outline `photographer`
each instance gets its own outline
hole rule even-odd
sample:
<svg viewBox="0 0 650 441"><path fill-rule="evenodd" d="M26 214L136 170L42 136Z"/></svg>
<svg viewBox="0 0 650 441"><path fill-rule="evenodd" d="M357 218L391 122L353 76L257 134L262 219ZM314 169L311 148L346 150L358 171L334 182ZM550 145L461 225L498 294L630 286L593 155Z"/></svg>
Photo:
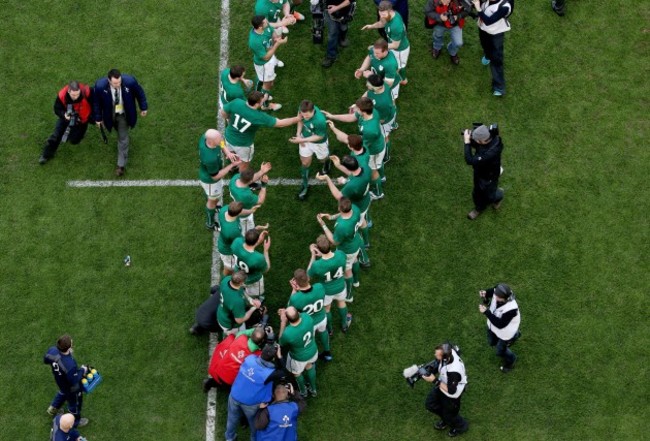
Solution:
<svg viewBox="0 0 650 441"><path fill-rule="evenodd" d="M479 305L479 311L487 317L487 337L489 346L496 347L496 355L502 358L504 363L500 368L502 372L506 373L511 371L514 367L517 357L509 348L520 336L519 327L521 318L517 302L514 294L508 285L501 283L487 290L480 290L479 294L485 304ZM484 306L489 304L489 307Z"/></svg>
<svg viewBox="0 0 650 441"><path fill-rule="evenodd" d="M245 358L233 383L228 400L228 410L225 437L227 441L233 441L237 439L237 429L243 415L247 419L251 432L251 440L255 441L255 431L254 418L261 404L271 402L274 384L287 381L288 376L285 370L275 363L276 359L281 359L280 349L278 345L267 344L263 349L260 356L250 355Z"/></svg>
<svg viewBox="0 0 650 441"><path fill-rule="evenodd" d="M269 405L262 403L255 417L255 427L257 430L256 441L270 441L297 440L297 420L299 415L304 411L306 404L300 394L296 394L291 384L280 384L275 387L273 394L273 402Z"/></svg>
<svg viewBox="0 0 650 441"><path fill-rule="evenodd" d="M43 165L53 158L61 142L69 141L73 145L79 144L84 137L92 114L92 91L90 87L76 81L72 81L60 90L54 103L53 109L58 118L54 131L45 143L42 153L39 159L39 163Z"/></svg>
<svg viewBox="0 0 650 441"><path fill-rule="evenodd" d="M457 351L451 344L447 343L435 347L435 357L438 361L437 370L428 375L421 376L426 382L435 383L434 387L427 397L425 403L426 409L442 418L433 425L436 430L444 430L450 428L448 435L453 437L468 431L468 422L459 414L462 394L467 383L467 378L464 364Z"/></svg>
<svg viewBox="0 0 650 441"><path fill-rule="evenodd" d="M210 377L204 379L203 384L204 392L208 392L213 387L222 387L227 388L232 385L236 377L240 367L246 357L252 354L257 355L261 355L261 350L267 340L267 334L263 326L256 326L255 328L246 330L238 333L236 337L233 333L217 345L213 352L208 371Z"/></svg>
<svg viewBox="0 0 650 441"><path fill-rule="evenodd" d="M504 58L504 34L511 29L508 19L512 12L513 8L512 0L473 0L473 4L478 12L478 21L480 42L484 52L482 60L483 65L490 65L492 77L492 83L493 95L499 97L505 95Z"/></svg>
<svg viewBox="0 0 650 441"><path fill-rule="evenodd" d="M328 37L327 44L326 55L321 64L323 68L330 68L336 60L339 46L343 48L348 47L350 43L347 37L348 31L348 24L352 21L356 6L356 0L323 0L320 4L325 6L325 11L323 11L324 20L327 27Z"/></svg>
<svg viewBox="0 0 650 441"><path fill-rule="evenodd" d="M78 367L76 362L72 355L73 351L72 347L73 343L72 338L66 334L58 338L56 345L49 348L44 357L44 363L50 365L55 380L59 389L47 410L48 414L54 417L65 402L67 402L69 412L74 416L73 428L82 427L88 424L88 419L80 417L82 404L83 392L81 382L82 378L86 375L89 369L85 366Z"/></svg>
<svg viewBox="0 0 650 441"><path fill-rule="evenodd" d="M425 14L427 18L427 23L433 27L433 43L432 56L435 60L439 57L442 49L444 34L449 32L451 40L447 46L447 50L450 56L451 63L455 65L459 64L460 60L457 54L459 50L463 45L463 37L462 32L465 22L464 18L469 14L462 6L458 0L428 0L425 9Z"/></svg>
<svg viewBox="0 0 650 441"><path fill-rule="evenodd" d="M498 187L498 182L501 171L501 153L503 149L503 144L498 132L496 124L489 127L481 124L472 130L466 129L464 133L464 152L466 163L474 168L473 179L473 190L472 195L475 207L467 216L470 220L476 219L491 203L495 210L499 208L504 196L503 189Z"/></svg>

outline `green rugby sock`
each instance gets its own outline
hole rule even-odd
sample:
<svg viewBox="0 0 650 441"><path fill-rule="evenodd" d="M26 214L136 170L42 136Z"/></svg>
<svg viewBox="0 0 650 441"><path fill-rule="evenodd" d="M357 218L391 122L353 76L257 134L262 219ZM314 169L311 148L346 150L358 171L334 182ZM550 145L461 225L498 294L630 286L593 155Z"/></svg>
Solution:
<svg viewBox="0 0 650 441"><path fill-rule="evenodd" d="M302 183L303 187L307 187L309 182L309 167L306 167L302 166L301 169L301 175Z"/></svg>
<svg viewBox="0 0 650 441"><path fill-rule="evenodd" d="M330 341L328 332L324 332L319 332L317 333L318 337L323 349L323 351L328 352L330 351Z"/></svg>
<svg viewBox="0 0 650 441"><path fill-rule="evenodd" d="M353 283L357 283L359 282L360 266L358 261L357 261L353 264L352 269L353 276L352 279Z"/></svg>
<svg viewBox="0 0 650 441"><path fill-rule="evenodd" d="M332 329L332 322L333 316L331 310L328 312L326 312L327 320L327 327L328 331L331 331Z"/></svg>
<svg viewBox="0 0 650 441"><path fill-rule="evenodd" d="M307 379L307 381L310 385L311 389L315 391L317 390L316 381L316 369L315 364L312 364L312 367L309 369L305 369L304 373Z"/></svg>
<svg viewBox="0 0 650 441"><path fill-rule="evenodd" d="M345 278L346 289L348 297L349 297L352 292L352 288L353 278Z"/></svg>
<svg viewBox="0 0 650 441"><path fill-rule="evenodd" d="M364 248L366 247L362 247L360 251L360 256L359 260L364 263L368 263L370 262L368 254L366 249Z"/></svg>
<svg viewBox="0 0 650 441"><path fill-rule="evenodd" d="M340 318L342 326L345 326L347 318L348 310L347 306L342 308L338 308L338 311Z"/></svg>
<svg viewBox="0 0 650 441"><path fill-rule="evenodd" d="M407 80L406 67L403 68L398 70L398 74L399 74L402 80Z"/></svg>
<svg viewBox="0 0 650 441"><path fill-rule="evenodd" d="M367 226L366 228L360 229L361 235L365 246L369 245L369 229Z"/></svg>
<svg viewBox="0 0 650 441"><path fill-rule="evenodd" d="M381 196L383 193L381 178L380 176L379 178L372 180L372 184L374 187L376 191L375 193L377 196ZM381 176L381 171L380 174Z"/></svg>
<svg viewBox="0 0 650 441"><path fill-rule="evenodd" d="M296 380L298 384L300 393L304 395L305 394L306 394L305 380L303 375L301 374L300 376L296 377Z"/></svg>
<svg viewBox="0 0 650 441"><path fill-rule="evenodd" d="M216 211L216 209L210 209L206 207L205 209L206 217L206 223L210 225L214 224L214 220Z"/></svg>

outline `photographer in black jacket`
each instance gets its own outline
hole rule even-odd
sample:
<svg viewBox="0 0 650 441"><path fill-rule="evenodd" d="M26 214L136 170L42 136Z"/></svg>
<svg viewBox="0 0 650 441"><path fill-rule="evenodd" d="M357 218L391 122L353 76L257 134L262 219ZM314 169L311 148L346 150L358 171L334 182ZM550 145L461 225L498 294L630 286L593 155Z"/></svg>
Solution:
<svg viewBox="0 0 650 441"><path fill-rule="evenodd" d="M429 411L438 415L442 418L433 425L436 430L445 430L449 428L448 436L454 437L468 431L468 422L460 414L461 397L467 383L467 377L464 364L458 353L456 348L449 343L445 343L435 347L435 358L439 361L437 372L422 377L426 382L436 383L426 399L425 406Z"/></svg>
<svg viewBox="0 0 650 441"><path fill-rule="evenodd" d="M464 133L464 152L466 163L474 168L473 179L473 190L472 195L475 207L467 216L470 220L476 219L491 203L495 210L499 208L504 196L503 189L498 187L498 181L501 170L501 153L503 149L503 144L498 132L496 124L489 126L479 125L472 130L466 129Z"/></svg>
<svg viewBox="0 0 650 441"><path fill-rule="evenodd" d="M39 163L43 165L53 158L61 142L70 142L70 144L79 144L85 135L92 112L92 89L86 85L72 80L70 83L60 90L55 100L53 109L58 118L54 131L47 140L44 146L43 151L39 159Z"/></svg>

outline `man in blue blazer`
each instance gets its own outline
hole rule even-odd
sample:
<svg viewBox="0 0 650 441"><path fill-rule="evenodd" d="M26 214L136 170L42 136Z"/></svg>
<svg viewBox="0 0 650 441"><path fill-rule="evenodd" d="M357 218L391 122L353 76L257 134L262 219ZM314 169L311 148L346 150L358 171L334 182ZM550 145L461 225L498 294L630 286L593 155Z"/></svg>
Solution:
<svg viewBox="0 0 650 441"><path fill-rule="evenodd" d="M144 91L135 78L129 75L122 74L116 69L111 69L108 73L107 77L97 80L94 87L94 94L96 98L93 103L94 118L98 126L103 125L109 132L116 128L118 135L118 152L117 167L115 172L118 177L124 175L128 157L129 139L129 128L133 128L137 122L137 116L136 100L140 109L140 114L143 118L147 115L148 105Z"/></svg>

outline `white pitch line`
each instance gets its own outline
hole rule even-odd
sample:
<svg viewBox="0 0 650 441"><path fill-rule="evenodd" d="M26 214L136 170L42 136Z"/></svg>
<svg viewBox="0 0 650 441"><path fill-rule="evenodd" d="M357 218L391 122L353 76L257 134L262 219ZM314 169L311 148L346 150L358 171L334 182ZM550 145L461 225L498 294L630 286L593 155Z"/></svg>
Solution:
<svg viewBox="0 0 650 441"><path fill-rule="evenodd" d="M220 43L219 72L226 68L229 62L229 43L230 15L229 10L230 4L230 0L221 0L221 9L220 20L221 24ZM206 441L215 441L215 429L217 420L216 416L217 396L216 388L212 388L208 393L206 415ZM212 285L219 283L220 277L220 269L219 271L220 257L217 246L218 232L215 230L213 237L213 246L211 275ZM218 342L217 334L211 332L209 340L209 361ZM217 127L223 134L225 127L225 121L219 116L217 111Z"/></svg>
<svg viewBox="0 0 650 441"><path fill-rule="evenodd" d="M198 187L201 183L197 180L100 180L96 181L92 180L80 180L76 181L68 181L67 186L74 188L97 188L120 187ZM277 178L269 179L268 186L298 186L302 185L302 180L298 179ZM308 185L324 185L324 182L315 179L311 179ZM229 181L224 180L224 185L229 186Z"/></svg>

